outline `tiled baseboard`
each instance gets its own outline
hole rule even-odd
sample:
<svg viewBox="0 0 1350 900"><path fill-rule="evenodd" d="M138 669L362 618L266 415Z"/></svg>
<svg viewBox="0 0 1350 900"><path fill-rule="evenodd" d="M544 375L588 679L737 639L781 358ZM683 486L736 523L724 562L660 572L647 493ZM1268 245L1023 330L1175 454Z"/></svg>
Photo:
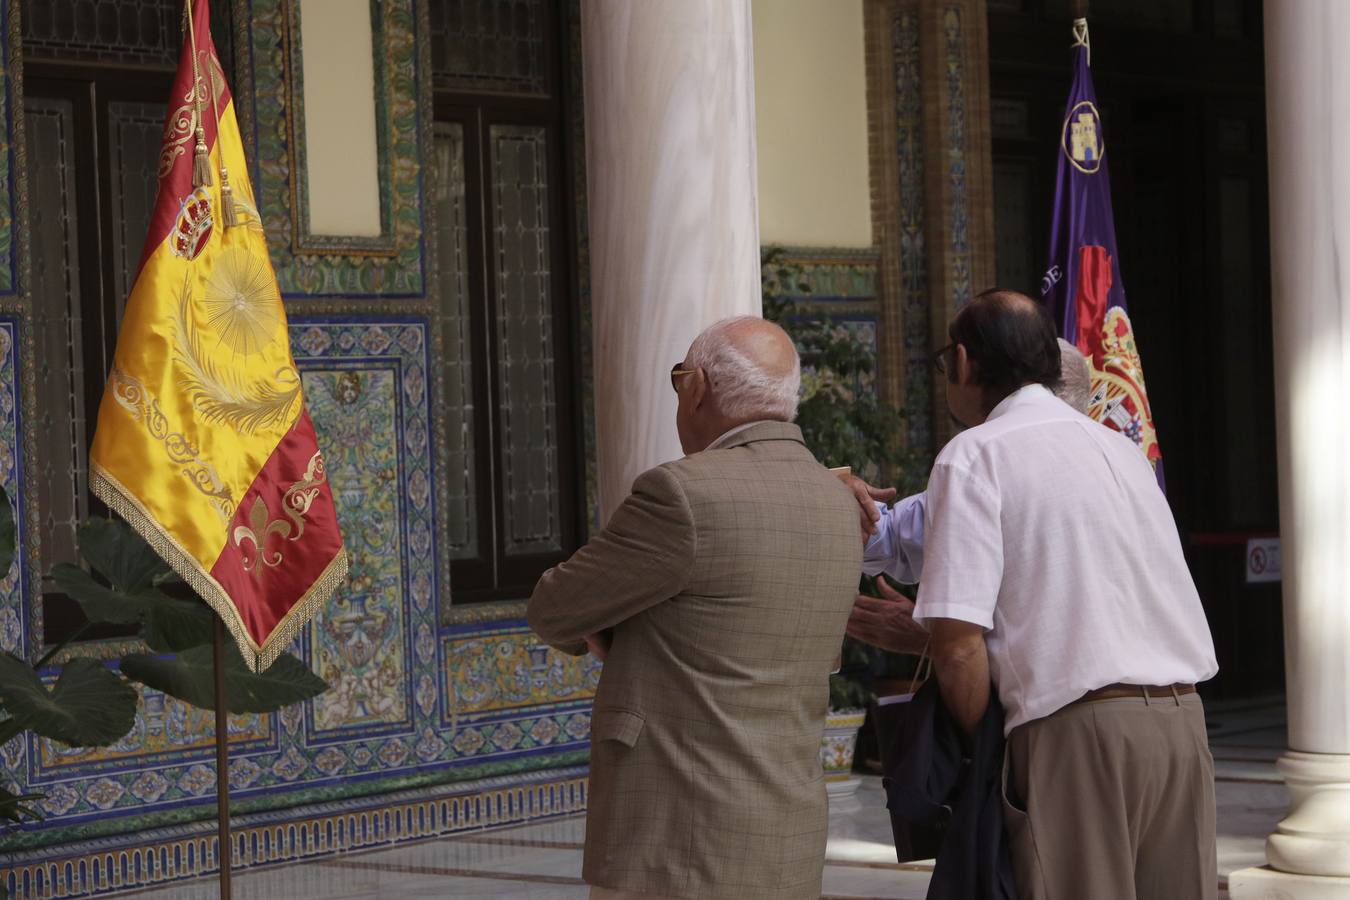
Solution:
<svg viewBox="0 0 1350 900"><path fill-rule="evenodd" d="M458 833L525 823L586 811L587 769L568 769L459 783L388 795L240 816L232 822L233 867L242 870ZM214 820L0 857L0 875L15 900L85 897L156 886L218 872L218 845Z"/></svg>

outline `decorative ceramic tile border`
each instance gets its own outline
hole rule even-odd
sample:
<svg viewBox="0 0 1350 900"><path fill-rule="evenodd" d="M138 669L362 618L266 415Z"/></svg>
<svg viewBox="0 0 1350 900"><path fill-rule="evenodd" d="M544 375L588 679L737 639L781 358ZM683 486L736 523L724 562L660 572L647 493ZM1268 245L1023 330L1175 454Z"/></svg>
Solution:
<svg viewBox="0 0 1350 900"><path fill-rule="evenodd" d="M316 701L238 723L230 777L237 806L261 810L459 778L536 770L584 759L589 737L593 663L544 651L542 668L533 668L538 651L523 621L482 621L438 630L435 531L426 319L415 317L292 316L292 343L328 468L346 540L353 553L352 580L297 641L298 651L336 686ZM214 783L211 745L164 735L163 717L174 710L147 696L131 737L110 750L64 755L18 739L4 749L6 771L25 772L23 787L43 792L45 820L6 837L12 848L31 848L201 819L212 814ZM447 670L446 648L479 642L509 653L508 665L472 666L454 674ZM0 366L0 385L13 365L11 352Z"/></svg>
<svg viewBox="0 0 1350 900"><path fill-rule="evenodd" d="M762 249L762 282L766 292L794 304L788 316L791 322L823 317L850 332L857 345L879 365L885 365L880 346L878 282L879 253L874 249L815 248L770 246ZM874 391L875 377L868 377L857 386ZM811 373L804 373L803 380L808 386Z"/></svg>
<svg viewBox="0 0 1350 900"><path fill-rule="evenodd" d="M462 723L476 720L476 714L531 708L535 711L554 708L588 709L599 681L601 665L593 656L572 657L543 644L521 620L487 629L459 626L444 635L445 681L442 691ZM519 746L533 745L541 739L550 744L558 734L553 718L537 720Z"/></svg>
<svg viewBox="0 0 1350 900"><path fill-rule="evenodd" d="M388 771L418 759L417 748L408 743L421 722L436 721L438 706L433 673L438 671L434 601L436 594L432 444L426 320L416 318L369 320L340 317L297 317L292 320L296 358L305 382L306 396L326 462L344 536L352 556L350 579L318 617L302 642L309 662L333 687L305 707L306 747L330 746L313 759L323 772L337 773L352 762L351 749L340 746L343 741L380 735L405 735L409 740L385 742L376 753Z"/></svg>
<svg viewBox="0 0 1350 900"><path fill-rule="evenodd" d="M16 132L14 118L13 80L10 75L15 54L11 41L12 33L15 46L18 42L14 5L0 10L0 117L3 121L3 127L0 131L0 294L17 294L18 288L15 225L21 221L16 210L13 183L17 170L15 156Z"/></svg>
<svg viewBox="0 0 1350 900"><path fill-rule="evenodd" d="M232 824L231 845L233 866L240 870L387 846L407 841L467 833L576 814L586 810L588 788L585 768L570 768L533 776L494 779L273 813L236 816ZM60 897L76 898L130 889L160 886L219 872L219 849L214 822L203 822L114 839L66 846L54 854L13 854L6 859L7 870L0 874L15 900Z"/></svg>
<svg viewBox="0 0 1350 900"><path fill-rule="evenodd" d="M931 387L928 354L930 339L928 256L924 224L924 168L919 39L919 16L917 10L906 8L894 18L894 75L896 114L896 152L899 158L899 214L901 286L899 292L901 343L904 349L903 403L910 447L931 453L933 440L931 425Z"/></svg>
<svg viewBox="0 0 1350 900"><path fill-rule="evenodd" d="M28 573L24 561L27 555L28 533L23 458L20 440L22 425L20 370L18 346L20 332L18 316L0 316L0 484L16 506L19 546L16 563L0 582L0 651L22 654L26 646L25 618L22 613L22 602L28 587Z"/></svg>
<svg viewBox="0 0 1350 900"><path fill-rule="evenodd" d="M953 312L968 303L973 294L971 280L970 204L967 189L967 148L966 124L967 114L964 80L965 70L965 39L962 33L962 4L952 4L943 9L943 53L946 84L944 115L945 136L943 157L947 162L949 224L947 229L948 293L947 303Z"/></svg>
<svg viewBox="0 0 1350 900"><path fill-rule="evenodd" d="M0 650L22 655L27 647L29 618L25 613L24 598L29 592L29 529L32 524L27 509L27 492L24 488L24 470L22 446L22 421L19 349L19 319L14 316L0 316L0 482L16 507L16 519L19 548L15 563L0 581ZM21 780L28 767L29 747L21 735L0 746L0 782L10 789L23 787Z"/></svg>
<svg viewBox="0 0 1350 900"><path fill-rule="evenodd" d="M252 79L252 110L244 118L253 125L255 184L281 290L285 297L371 297L424 299L426 291L422 148L422 129L419 117L418 16L413 0L386 0L380 4L381 46L377 48L384 79L383 115L379 125L388 149L388 179L381 178L381 196L389 201L393 256L370 255L372 251L356 245L365 239L343 239L342 246L310 254L294 246L293 193L302 178L291 164L293 151L289 129L275 126L290 114L290 86L287 81L288 0L243 0L242 13L251 26L246 39Z"/></svg>
<svg viewBox="0 0 1350 900"><path fill-rule="evenodd" d="M139 767L201 759L214 751L214 712L197 708L156 691L138 685L140 694L135 724L129 733L111 746L98 748L73 748L45 739L36 743L35 769L40 780L57 776L94 775L120 771L130 763ZM255 714L230 716L228 727L232 755L275 748L275 717Z"/></svg>
<svg viewBox="0 0 1350 900"><path fill-rule="evenodd" d="M401 709L374 709L359 702L360 684L347 685L341 702L320 717L311 705L232 725L234 808L254 821L281 822L319 804L361 805L350 797L416 790L416 798L459 791L446 782L492 777L504 789L535 777L528 773L585 763L589 739L589 701L576 689L577 661L547 668L569 682L560 690L567 700L530 706L459 710L446 692L445 640L467 640L474 630L526 645L522 602L458 608L437 628L437 606L449 604L446 563L439 542L432 360L436 357L435 312L426 294L432 250L423 239L424 219L434 211L421 203L422 153L429 145L430 89L417 78L417 61L428 56L422 0L383 0L388 75L387 111L397 257L387 259L340 255L299 257L290 251L289 180L285 131L272 128L286 112L279 13L287 0L233 0L239 39L239 83L235 85L241 124L256 141L254 183L273 203L266 213L281 284L292 302L292 345L312 396L326 395L313 414L318 428L342 432L339 394L354 389L391 400L355 423L369 427L345 448L363 463L349 483L369 497L382 477L395 504L364 503L342 518L367 544L361 603L334 606L297 642L296 650L320 668L324 653L337 653L324 625L359 625L378 648L360 667L375 679L396 673ZM33 741L20 737L0 748L0 771L49 794L48 821L5 834L5 863L20 861L50 880L75 858L71 841L132 850L157 833L179 829L162 842L205 834L214 806L211 746L156 733L159 701L146 696L136 727L137 740L102 753L40 756ZM21 315L0 319L0 458L14 461L2 482L21 490L18 469L34 441L19 420L33 415L32 366L28 329ZM0 636L30 653L42 619L34 553L27 552L27 537L37 523L25 493L19 491L23 571L0 584ZM81 644L68 654L108 658L139 648L127 640ZM23 209L23 145L11 132L9 154L18 160L9 187ZM200 860L200 850L181 843L152 865L142 852L141 874L168 868L175 852ZM575 168L584 177L579 80L574 87ZM13 102L21 88L18 66L5 68L0 102ZM577 185L579 252L584 255L584 179ZM15 244L21 280L27 252L20 233ZM0 308L26 310L26 300L0 298ZM406 309L426 310L430 318L387 314ZM580 276L582 317L586 311L584 271ZM19 0L9 0L10 25Z"/></svg>
<svg viewBox="0 0 1350 900"><path fill-rule="evenodd" d="M288 86L287 125L287 146L290 152L289 169L295 176L291 178L292 250L298 254L324 253L392 257L397 253L394 237L390 231L393 213L389 188L393 183L390 167L390 125L388 92L390 59L384 52L374 52L374 92L377 139L377 156L381 234L375 237L316 235L311 233L308 179L302 174L308 171L306 141L300 138L305 132L303 60L300 6L295 1L282 5L282 15L287 21L284 31L283 79ZM377 0L372 0L370 9L372 29L373 48L385 48L384 6Z"/></svg>
<svg viewBox="0 0 1350 900"><path fill-rule="evenodd" d="M778 296L794 299L844 300L876 301L878 253L876 249L793 247L772 245L761 248L762 265L765 289Z"/></svg>

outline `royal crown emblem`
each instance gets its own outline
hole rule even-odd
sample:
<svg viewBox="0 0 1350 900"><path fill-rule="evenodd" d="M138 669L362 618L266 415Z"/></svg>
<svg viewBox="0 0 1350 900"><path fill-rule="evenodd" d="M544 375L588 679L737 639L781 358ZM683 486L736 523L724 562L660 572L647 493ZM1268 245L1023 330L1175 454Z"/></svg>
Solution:
<svg viewBox="0 0 1350 900"><path fill-rule="evenodd" d="M1093 383L1088 415L1129 438L1142 450L1155 469L1161 454L1144 382L1142 368L1129 317L1122 307L1112 307L1107 313L1102 330L1103 342L1099 358L1092 359Z"/></svg>
<svg viewBox="0 0 1350 900"><path fill-rule="evenodd" d="M210 194L204 188L198 188L182 202L171 235L171 248L173 253L190 261L196 258L206 246L213 230L214 220Z"/></svg>

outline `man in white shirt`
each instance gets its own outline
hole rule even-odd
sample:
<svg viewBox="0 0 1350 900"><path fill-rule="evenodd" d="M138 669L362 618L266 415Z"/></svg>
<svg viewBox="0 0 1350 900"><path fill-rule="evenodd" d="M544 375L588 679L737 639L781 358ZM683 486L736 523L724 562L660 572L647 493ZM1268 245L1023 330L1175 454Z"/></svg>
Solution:
<svg viewBox="0 0 1350 900"><path fill-rule="evenodd" d="M1047 389L1060 379L1054 324L1042 306L1024 295L996 290L979 296L956 317L935 363L948 375L947 396L952 415L968 427L941 451L928 483L923 576L913 617L932 634L932 652L944 704L967 733L979 722L990 700L991 679L1006 716L1005 814L1019 893L1024 898L1215 898L1217 888L1213 771L1197 684L1218 671L1208 625L1182 553L1174 520L1146 459L1129 439L1071 410Z"/></svg>
<svg viewBox="0 0 1350 900"><path fill-rule="evenodd" d="M873 576L883 573L901 584L917 584L921 579L923 562L924 522L927 499L926 491L903 498L888 508L885 502L896 496L895 488L876 489L854 475L843 478L857 498L866 516L863 574ZM858 640L898 653L919 654L928 642L928 633L912 619L913 604L881 579L876 585L882 595L881 599L858 594L849 622L848 633ZM1091 368L1085 356L1072 344L1060 337L1060 380L1054 389L1055 395L1079 413L1087 415L1091 394Z"/></svg>

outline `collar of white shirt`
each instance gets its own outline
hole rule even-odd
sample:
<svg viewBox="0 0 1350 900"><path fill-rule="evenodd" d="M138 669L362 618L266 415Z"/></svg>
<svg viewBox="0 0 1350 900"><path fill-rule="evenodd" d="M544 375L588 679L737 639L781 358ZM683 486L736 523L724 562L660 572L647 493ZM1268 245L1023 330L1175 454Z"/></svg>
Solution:
<svg viewBox="0 0 1350 900"><path fill-rule="evenodd" d="M1003 399L987 416L986 421L992 420L1027 402L1055 396L1043 384L1033 383L1024 386Z"/></svg>
<svg viewBox="0 0 1350 900"><path fill-rule="evenodd" d="M748 422L734 427L725 432L710 444L705 449L709 450L716 449L722 446L731 438L737 434L753 427L774 420L755 420L757 421Z"/></svg>

